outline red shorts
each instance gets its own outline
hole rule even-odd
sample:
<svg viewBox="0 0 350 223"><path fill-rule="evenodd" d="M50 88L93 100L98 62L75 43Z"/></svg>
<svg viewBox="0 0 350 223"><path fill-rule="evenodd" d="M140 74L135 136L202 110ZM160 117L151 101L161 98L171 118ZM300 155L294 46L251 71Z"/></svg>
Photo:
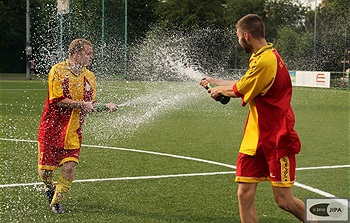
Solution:
<svg viewBox="0 0 350 223"><path fill-rule="evenodd" d="M291 187L295 180L295 174L296 166L295 153L281 158L274 158L267 160L263 153L258 153L254 156L239 153L237 160L236 178L235 181L238 182L252 183L256 183L267 180L271 182L272 186L281 187Z"/></svg>
<svg viewBox="0 0 350 223"><path fill-rule="evenodd" d="M38 144L38 167L39 169L50 170L54 170L56 169L64 163L70 161L72 161L78 163L80 152L80 148L71 150L64 150L63 148L59 148L51 146L45 146L39 143Z"/></svg>

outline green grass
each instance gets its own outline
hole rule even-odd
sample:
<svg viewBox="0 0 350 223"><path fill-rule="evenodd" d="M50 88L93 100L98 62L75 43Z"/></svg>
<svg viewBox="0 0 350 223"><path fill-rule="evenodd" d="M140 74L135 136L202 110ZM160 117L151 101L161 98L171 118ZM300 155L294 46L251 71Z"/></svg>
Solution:
<svg viewBox="0 0 350 223"><path fill-rule="evenodd" d="M10 81L2 80L0 84L1 125L0 156L1 174L0 185L28 183L26 186L0 187L1 207L0 222L176 222L239 222L239 217L236 191L238 186L234 181L234 174L172 177L143 179L136 177L218 172L229 172L235 170L226 166L186 159L140 152L145 151L176 155L207 160L234 166L240 143L248 107L242 109L240 99L235 99L225 106L211 100L208 94L195 83L162 82L158 83L110 81L99 82L98 99L102 102L114 101L120 103L134 100L135 104L119 108L118 112L92 114L88 116L84 128L83 146L80 160L75 179L83 182L74 182L72 189L64 200L64 205L71 212L61 215L51 214L43 194L43 188L37 175L37 146L35 142L40 118L46 94L46 81ZM350 91L330 89L295 88L292 102L296 117L296 129L302 141L302 151L297 157L297 167L349 165L349 131ZM334 169L302 170L297 172L297 181L301 183L341 197L350 197L349 186L349 168ZM293 216L278 209L274 201L269 183L260 183L255 203L262 223L298 222ZM298 187L294 187L295 196L304 199L323 196ZM83 180L116 178L120 180L87 182ZM140 151L119 150L115 148L134 149ZM21 139L22 141L8 141L3 139ZM95 146L107 146L112 148L99 148Z"/></svg>

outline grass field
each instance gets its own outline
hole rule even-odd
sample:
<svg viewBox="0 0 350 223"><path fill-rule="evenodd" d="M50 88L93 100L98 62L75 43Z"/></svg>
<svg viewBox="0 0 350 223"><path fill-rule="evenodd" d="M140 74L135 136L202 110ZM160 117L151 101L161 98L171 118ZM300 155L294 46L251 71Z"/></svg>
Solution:
<svg viewBox="0 0 350 223"><path fill-rule="evenodd" d="M89 115L84 126L83 146L75 183L63 203L70 212L59 216L51 213L43 193L43 187L37 175L37 130L46 94L46 81L16 81L4 80L0 82L1 124L0 128L1 164L0 198L1 198L0 222L239 222L238 204L236 195L237 185L234 181L234 168L248 108L242 108L239 99L234 99L225 106L213 101L206 92L195 83L161 82L111 82L103 81L99 83L98 99L102 102L112 101L119 104L127 102L127 106L121 107L116 113L98 113ZM346 198L350 198L350 146L349 137L350 91L329 89L295 88L292 102L296 117L296 128L302 141L302 151L297 157L297 184L294 188L295 195L303 200L310 198L320 198L331 195ZM260 222L266 223L299 222L289 214L277 208L272 195L270 184L266 182L259 185L256 201ZM309 186L308 190L302 186Z"/></svg>

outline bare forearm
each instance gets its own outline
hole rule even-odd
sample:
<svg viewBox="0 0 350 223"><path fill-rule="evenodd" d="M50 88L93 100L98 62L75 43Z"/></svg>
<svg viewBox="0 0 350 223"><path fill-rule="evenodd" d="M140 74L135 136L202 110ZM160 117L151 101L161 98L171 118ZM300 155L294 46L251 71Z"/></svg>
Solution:
<svg viewBox="0 0 350 223"><path fill-rule="evenodd" d="M214 84L218 86L233 86L236 82L237 84L237 80L227 80L219 79L211 77L206 77L206 80L212 84Z"/></svg>
<svg viewBox="0 0 350 223"><path fill-rule="evenodd" d="M67 98L64 99L57 103L57 104L59 107L63 107L74 108L83 109L87 107L92 107L91 102L87 102L74 100Z"/></svg>
<svg viewBox="0 0 350 223"><path fill-rule="evenodd" d="M232 83L232 85L222 86L222 90L221 94L229 97L236 98L238 97L235 93L233 89L233 85L236 83Z"/></svg>

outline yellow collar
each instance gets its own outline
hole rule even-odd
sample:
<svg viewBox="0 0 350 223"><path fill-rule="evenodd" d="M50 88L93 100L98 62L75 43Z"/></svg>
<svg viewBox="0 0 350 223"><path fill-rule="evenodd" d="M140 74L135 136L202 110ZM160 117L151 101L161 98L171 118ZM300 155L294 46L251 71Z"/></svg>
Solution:
<svg viewBox="0 0 350 223"><path fill-rule="evenodd" d="M267 45L261 48L257 51L258 52L252 55L252 56L256 56L260 54L265 51L273 48L273 44L271 43L267 43Z"/></svg>

